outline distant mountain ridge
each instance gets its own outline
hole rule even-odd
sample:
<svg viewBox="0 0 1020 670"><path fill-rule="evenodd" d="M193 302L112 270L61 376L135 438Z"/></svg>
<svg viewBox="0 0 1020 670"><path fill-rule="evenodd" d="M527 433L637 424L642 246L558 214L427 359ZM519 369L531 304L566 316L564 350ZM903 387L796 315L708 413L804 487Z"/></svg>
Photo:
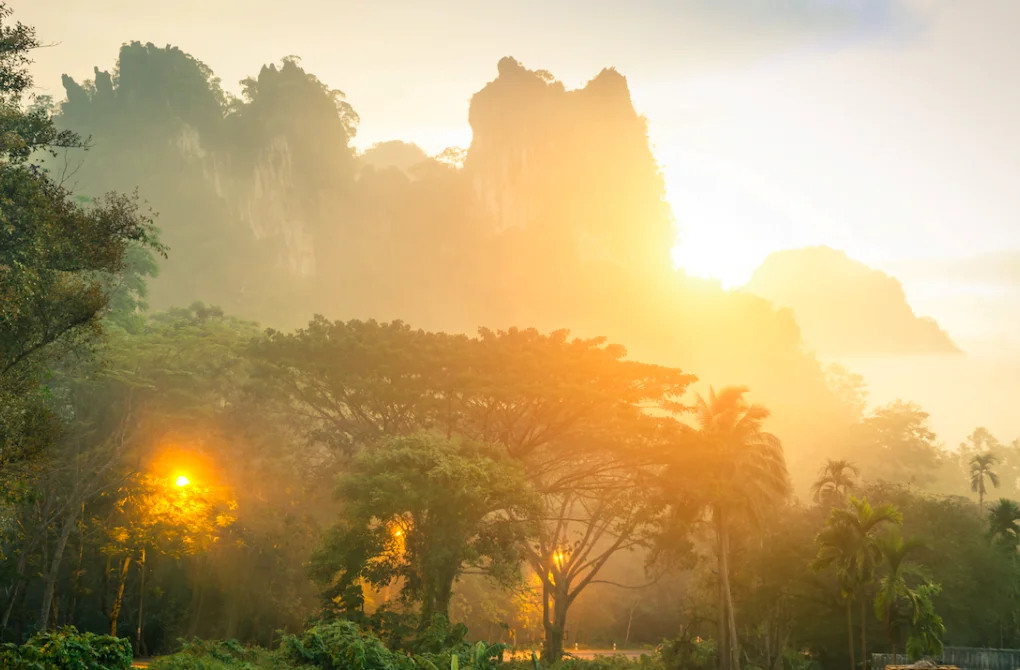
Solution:
<svg viewBox="0 0 1020 670"><path fill-rule="evenodd" d="M907 300L901 284L896 278L850 258L845 252L821 246L772 253L757 270L744 289L792 311L806 341L822 355L959 354L961 350L933 319L916 315Z"/></svg>

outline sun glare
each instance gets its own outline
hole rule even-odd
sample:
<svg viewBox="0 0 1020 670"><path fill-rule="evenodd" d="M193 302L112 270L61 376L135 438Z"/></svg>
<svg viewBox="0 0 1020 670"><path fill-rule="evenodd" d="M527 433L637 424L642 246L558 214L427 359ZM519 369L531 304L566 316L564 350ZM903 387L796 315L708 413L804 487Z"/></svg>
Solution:
<svg viewBox="0 0 1020 670"><path fill-rule="evenodd" d="M716 244L708 243L696 246L676 247L672 250L674 266L683 269L687 274L704 279L718 280L725 289L736 289L747 283L761 259L738 257L725 253L726 242L721 240Z"/></svg>
<svg viewBox="0 0 1020 670"><path fill-rule="evenodd" d="M180 475L176 478L175 483L177 487L185 487L189 485L190 481L188 477L184 475Z"/></svg>

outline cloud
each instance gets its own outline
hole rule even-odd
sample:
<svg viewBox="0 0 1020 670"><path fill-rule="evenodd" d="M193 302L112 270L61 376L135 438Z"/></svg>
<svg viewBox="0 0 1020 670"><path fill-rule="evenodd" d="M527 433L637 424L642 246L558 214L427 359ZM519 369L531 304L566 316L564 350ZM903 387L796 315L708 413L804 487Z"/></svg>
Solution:
<svg viewBox="0 0 1020 670"><path fill-rule="evenodd" d="M731 21L753 22L762 27L786 26L807 32L870 35L897 31L919 25L921 16L905 2L893 0L682 0L672 5Z"/></svg>

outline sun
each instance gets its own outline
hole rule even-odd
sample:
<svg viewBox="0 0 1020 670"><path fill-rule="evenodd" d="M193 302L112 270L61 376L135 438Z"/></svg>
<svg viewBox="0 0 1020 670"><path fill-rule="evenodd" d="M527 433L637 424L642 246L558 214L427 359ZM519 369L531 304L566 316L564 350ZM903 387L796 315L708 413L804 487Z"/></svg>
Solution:
<svg viewBox="0 0 1020 670"><path fill-rule="evenodd" d="M672 254L674 266L682 269L688 274L700 278L718 280L724 289L736 289L747 283L762 260L755 253L739 254L727 249L727 242L723 240L699 240L683 246L674 247Z"/></svg>
<svg viewBox="0 0 1020 670"><path fill-rule="evenodd" d="M191 483L188 477L182 474L177 477L175 481L176 486L182 488L187 486Z"/></svg>

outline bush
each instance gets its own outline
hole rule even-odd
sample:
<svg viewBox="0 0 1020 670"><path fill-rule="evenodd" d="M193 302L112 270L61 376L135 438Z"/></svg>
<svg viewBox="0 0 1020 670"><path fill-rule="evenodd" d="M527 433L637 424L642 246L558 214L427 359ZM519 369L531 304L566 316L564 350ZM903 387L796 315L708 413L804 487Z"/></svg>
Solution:
<svg viewBox="0 0 1020 670"><path fill-rule="evenodd" d="M374 635L363 633L355 623L348 621L337 621L312 626L298 636L290 635L284 637L281 645L280 654L286 660L298 665L309 665L326 670L413 670L416 664L410 657L391 651Z"/></svg>
<svg viewBox="0 0 1020 670"><path fill-rule="evenodd" d="M657 648L657 653L665 670L709 670L716 667L717 661L717 646L713 640L704 640L699 637L693 639L689 636L681 636L664 642Z"/></svg>
<svg viewBox="0 0 1020 670"><path fill-rule="evenodd" d="M130 642L126 639L90 633L79 633L74 627L66 627L54 632L40 632L31 637L24 645L4 644L0 649L0 668L7 670L130 670L133 655Z"/></svg>
<svg viewBox="0 0 1020 670"><path fill-rule="evenodd" d="M257 647L246 648L234 640L226 641L208 641L196 640L189 642L181 640L181 649L176 653L153 660L149 667L153 670L289 670L294 667L289 664L277 654Z"/></svg>

